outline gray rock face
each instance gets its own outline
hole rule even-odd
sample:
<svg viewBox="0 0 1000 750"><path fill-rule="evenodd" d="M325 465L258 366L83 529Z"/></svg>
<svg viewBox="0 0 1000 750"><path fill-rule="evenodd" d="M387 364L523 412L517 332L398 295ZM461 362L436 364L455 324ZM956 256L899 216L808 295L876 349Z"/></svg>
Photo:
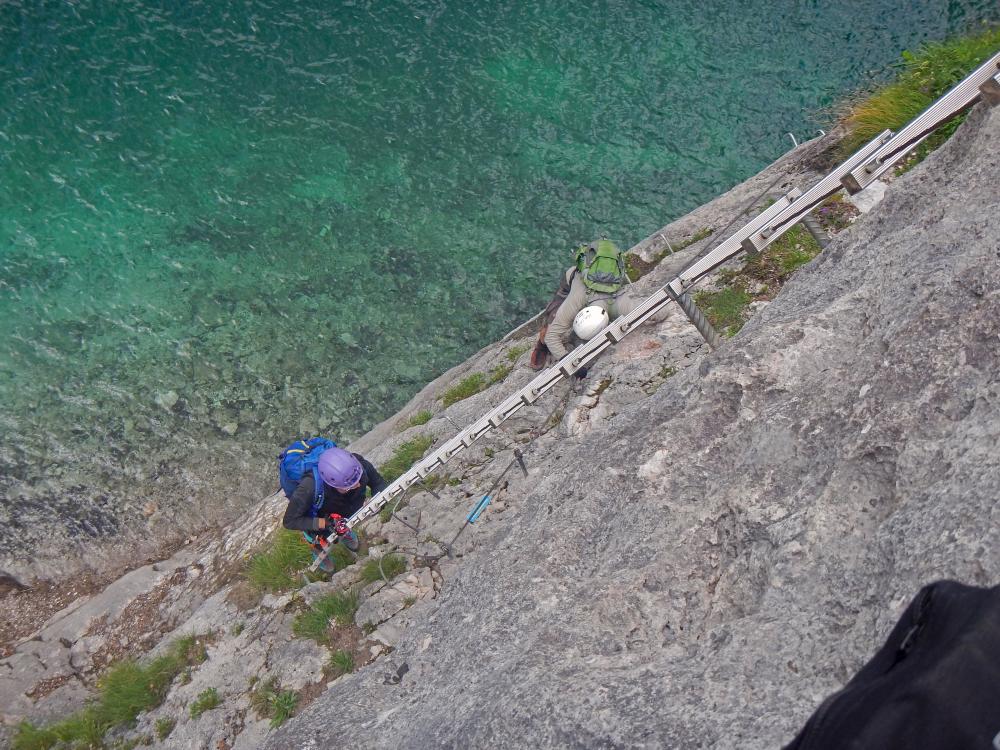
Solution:
<svg viewBox="0 0 1000 750"><path fill-rule="evenodd" d="M801 273L734 340L631 403L620 402L586 430L566 430L544 466L526 479L513 472L503 520L478 528L461 564L450 567L438 598L413 613L393 655L336 682L299 716L267 738L265 748L327 747L331 714L358 747L528 747L773 748L790 739L823 697L837 688L873 653L910 597L925 583L945 576L984 586L1000 581L1000 458L1000 220L995 207L1000 174L1000 111L978 107L948 145L889 186L884 200Z"/></svg>

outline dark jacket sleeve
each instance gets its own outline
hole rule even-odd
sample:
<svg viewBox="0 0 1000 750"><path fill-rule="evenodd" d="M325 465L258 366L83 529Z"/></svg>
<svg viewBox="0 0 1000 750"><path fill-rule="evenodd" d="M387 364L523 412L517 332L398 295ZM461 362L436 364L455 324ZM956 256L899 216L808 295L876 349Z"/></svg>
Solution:
<svg viewBox="0 0 1000 750"><path fill-rule="evenodd" d="M366 459L356 454L354 454L359 460L363 468L368 479L368 484L371 488L373 496L384 489L387 485L386 481L379 473L375 466Z"/></svg>
<svg viewBox="0 0 1000 750"><path fill-rule="evenodd" d="M303 478L299 485L292 494L285 512L282 523L286 529L304 531L314 531L319 530L319 519L311 516L312 507L315 494L315 481L311 473L307 473Z"/></svg>

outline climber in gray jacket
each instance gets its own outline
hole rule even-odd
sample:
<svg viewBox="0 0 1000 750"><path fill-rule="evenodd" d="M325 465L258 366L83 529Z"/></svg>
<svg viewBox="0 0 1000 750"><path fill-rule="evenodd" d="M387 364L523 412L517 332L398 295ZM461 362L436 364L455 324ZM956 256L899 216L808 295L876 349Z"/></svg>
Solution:
<svg viewBox="0 0 1000 750"><path fill-rule="evenodd" d="M568 294L553 316L544 338L544 343L555 360L561 360L568 352L566 345L574 328L574 320L581 311L592 306L603 309L609 321L630 312L640 304L639 300L623 293L628 280L625 267L624 254L610 240L602 239L576 249L576 265L566 270L564 279L569 288ZM597 332L589 330L581 334L581 338L588 338Z"/></svg>

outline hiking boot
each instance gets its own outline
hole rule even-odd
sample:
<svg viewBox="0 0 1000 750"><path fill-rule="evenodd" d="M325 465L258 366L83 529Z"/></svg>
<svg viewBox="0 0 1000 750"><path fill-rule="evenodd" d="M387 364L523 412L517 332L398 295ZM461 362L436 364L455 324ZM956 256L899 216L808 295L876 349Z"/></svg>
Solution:
<svg viewBox="0 0 1000 750"><path fill-rule="evenodd" d="M340 543L344 544L347 549L353 552L357 552L360 546L360 542L356 533L352 530L339 539Z"/></svg>

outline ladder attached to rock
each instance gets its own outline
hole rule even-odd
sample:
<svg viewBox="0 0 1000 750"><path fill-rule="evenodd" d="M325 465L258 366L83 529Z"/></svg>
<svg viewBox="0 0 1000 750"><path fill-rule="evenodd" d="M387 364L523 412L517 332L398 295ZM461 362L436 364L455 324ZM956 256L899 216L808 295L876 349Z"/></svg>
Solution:
<svg viewBox="0 0 1000 750"><path fill-rule="evenodd" d="M404 473L346 521L351 529L375 515L386 505L442 467L451 459L525 407L532 405L559 382L586 366L606 349L617 343L669 303L676 302L714 348L714 333L689 296L688 289L712 271L741 252L759 253L798 223L804 222L821 202L844 187L852 194L861 191L901 160L917 145L941 125L967 109L981 99L993 106L1000 104L1000 56L999 52L943 96L896 134L886 130L838 166L806 192L793 189L665 285L658 289L633 311L615 320L593 338L577 348Z"/></svg>

